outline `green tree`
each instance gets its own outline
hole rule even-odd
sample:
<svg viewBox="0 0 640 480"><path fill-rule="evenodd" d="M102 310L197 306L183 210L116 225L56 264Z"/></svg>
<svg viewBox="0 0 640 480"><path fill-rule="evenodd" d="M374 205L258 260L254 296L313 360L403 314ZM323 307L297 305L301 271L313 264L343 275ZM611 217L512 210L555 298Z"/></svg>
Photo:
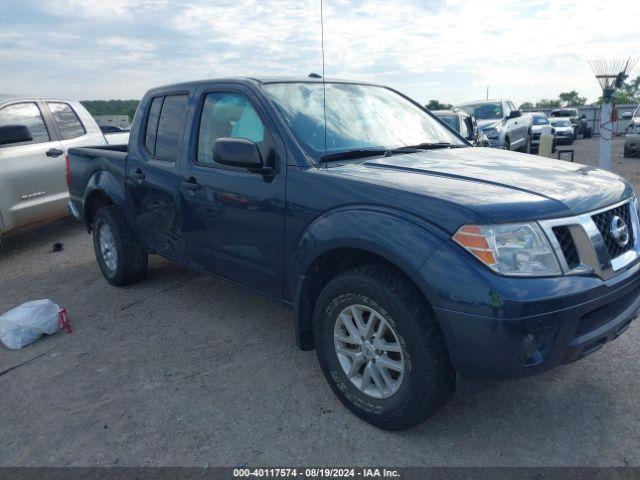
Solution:
<svg viewBox="0 0 640 480"><path fill-rule="evenodd" d="M544 109L557 108L561 106L561 101L557 99L542 99L538 101L537 100L535 107L537 108Z"/></svg>
<svg viewBox="0 0 640 480"><path fill-rule="evenodd" d="M561 93L559 95L559 99L563 106L585 106L587 98L579 96L578 92L574 90L570 91Z"/></svg>
<svg viewBox="0 0 640 480"><path fill-rule="evenodd" d="M452 105L447 103L442 103L437 100L433 99L431 100L430 100L426 106L427 109L432 110L447 110L452 108Z"/></svg>
<svg viewBox="0 0 640 480"><path fill-rule="evenodd" d="M622 86L617 93L616 104L623 104L627 103L631 104L636 103L640 103L640 74L636 78L630 81L625 81Z"/></svg>
<svg viewBox="0 0 640 480"><path fill-rule="evenodd" d="M128 115L130 121L132 120L140 100L83 100L81 102L93 116L104 115Z"/></svg>
<svg viewBox="0 0 640 480"><path fill-rule="evenodd" d="M521 103L519 109L522 110L532 110L535 108L533 103L529 101Z"/></svg>

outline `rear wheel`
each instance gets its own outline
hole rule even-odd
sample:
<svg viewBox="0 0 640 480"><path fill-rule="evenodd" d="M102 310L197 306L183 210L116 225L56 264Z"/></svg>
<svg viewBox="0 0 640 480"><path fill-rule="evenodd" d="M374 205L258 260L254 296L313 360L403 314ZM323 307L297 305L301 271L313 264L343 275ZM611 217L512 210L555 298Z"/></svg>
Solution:
<svg viewBox="0 0 640 480"><path fill-rule="evenodd" d="M109 205L99 209L95 216L93 227L93 240L96 259L103 274L109 283L116 286L120 286L136 282L142 279L146 274L148 263L148 253L125 221L119 209L115 206Z"/></svg>
<svg viewBox="0 0 640 480"><path fill-rule="evenodd" d="M361 267L343 273L327 284L317 301L314 317L314 334L318 358L325 376L334 392L345 405L358 416L380 428L391 430L401 430L416 425L432 415L451 398L455 390L455 376L441 332L427 303L411 284L390 268L374 265Z"/></svg>
<svg viewBox="0 0 640 480"><path fill-rule="evenodd" d="M633 151L626 145L625 144L624 149L623 156L628 158L633 157Z"/></svg>

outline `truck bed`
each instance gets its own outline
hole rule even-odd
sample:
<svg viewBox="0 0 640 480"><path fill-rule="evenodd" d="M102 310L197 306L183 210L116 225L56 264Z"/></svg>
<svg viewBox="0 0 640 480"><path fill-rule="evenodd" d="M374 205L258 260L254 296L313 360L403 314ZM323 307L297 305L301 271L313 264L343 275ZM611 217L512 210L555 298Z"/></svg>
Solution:
<svg viewBox="0 0 640 480"><path fill-rule="evenodd" d="M114 181L124 186L126 174L126 160L128 149L128 145L108 145L92 147L72 148L68 150L69 164L69 190L71 202L81 209L84 198L82 198L90 181L95 181L94 175L105 176L112 176Z"/></svg>

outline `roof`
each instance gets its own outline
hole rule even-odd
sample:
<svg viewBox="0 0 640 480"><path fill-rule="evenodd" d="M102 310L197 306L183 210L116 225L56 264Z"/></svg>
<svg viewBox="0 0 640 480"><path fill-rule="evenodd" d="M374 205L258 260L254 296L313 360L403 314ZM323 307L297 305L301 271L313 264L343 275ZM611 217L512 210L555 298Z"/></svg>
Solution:
<svg viewBox="0 0 640 480"><path fill-rule="evenodd" d="M314 83L318 84L325 83L336 83L355 84L377 86L383 86L383 85L375 83L358 80L337 79L331 78L323 79L319 78L284 76L273 76L269 77L233 77L197 80L186 82L158 86L151 89L150 91L173 89L186 88L197 86L208 83L232 83L250 85L262 85L272 83Z"/></svg>
<svg viewBox="0 0 640 480"><path fill-rule="evenodd" d="M37 101L42 100L72 102L76 100L64 99L57 97L51 97L35 95L18 95L0 94L0 104L11 102L22 101Z"/></svg>

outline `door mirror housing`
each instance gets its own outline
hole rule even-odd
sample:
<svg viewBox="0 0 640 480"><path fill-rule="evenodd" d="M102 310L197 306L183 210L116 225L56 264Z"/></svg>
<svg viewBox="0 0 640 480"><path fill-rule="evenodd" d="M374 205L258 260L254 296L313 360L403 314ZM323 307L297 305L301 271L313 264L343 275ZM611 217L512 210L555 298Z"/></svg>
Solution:
<svg viewBox="0 0 640 480"><path fill-rule="evenodd" d="M24 125L6 125L0 127L0 145L11 144L16 143L27 142L33 140L33 138L28 127Z"/></svg>
<svg viewBox="0 0 640 480"><path fill-rule="evenodd" d="M522 116L522 112L519 110L512 110L508 118L510 119L513 118L517 118Z"/></svg>
<svg viewBox="0 0 640 480"><path fill-rule="evenodd" d="M233 138L223 137L217 139L213 145L213 153L215 162L226 165L245 168L249 170L262 170L264 166L263 159L256 143L246 138Z"/></svg>

